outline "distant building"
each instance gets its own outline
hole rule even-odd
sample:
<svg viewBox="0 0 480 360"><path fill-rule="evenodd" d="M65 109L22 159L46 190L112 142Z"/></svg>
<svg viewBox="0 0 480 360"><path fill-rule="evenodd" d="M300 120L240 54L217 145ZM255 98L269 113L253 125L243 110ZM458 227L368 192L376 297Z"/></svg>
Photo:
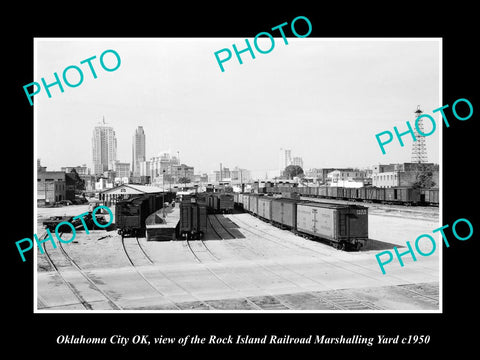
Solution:
<svg viewBox="0 0 480 360"><path fill-rule="evenodd" d="M164 152L157 156L151 158L148 166L149 168L149 173L146 175L150 175L151 183L153 184L157 184L157 186L161 186L162 182L166 184L174 182L174 178L173 174L174 172L173 167L180 165L178 158L174 156L171 156L169 152Z"/></svg>
<svg viewBox="0 0 480 360"><path fill-rule="evenodd" d="M294 165L299 166L303 169L303 160L302 158L297 156L298 157L293 157L292 159L292 163L290 164Z"/></svg>
<svg viewBox="0 0 480 360"><path fill-rule="evenodd" d="M96 178L94 175L90 175L79 175L80 178L84 181L85 187L85 191L91 192L95 190L95 186Z"/></svg>
<svg viewBox="0 0 480 360"><path fill-rule="evenodd" d="M42 167L40 163L40 159L37 159L37 172L41 172L46 171L46 167Z"/></svg>
<svg viewBox="0 0 480 360"><path fill-rule="evenodd" d="M207 183L208 181L208 175L206 174L194 174L193 182L198 183Z"/></svg>
<svg viewBox="0 0 480 360"><path fill-rule="evenodd" d="M186 164L180 164L182 165L173 166L172 172L172 176L174 180L175 183L180 183L180 179L185 178L189 179L191 183L192 181L193 183L194 175L194 167L185 165Z"/></svg>
<svg viewBox="0 0 480 360"><path fill-rule="evenodd" d="M140 172L139 175L142 176L146 176L150 177L150 161L141 161L143 162L139 162L139 168Z"/></svg>
<svg viewBox="0 0 480 360"><path fill-rule="evenodd" d="M339 181L352 180L360 180L365 178L366 176L366 172L362 170L354 169L337 169L327 174L327 179L329 179L334 183Z"/></svg>
<svg viewBox="0 0 480 360"><path fill-rule="evenodd" d="M138 176L141 175L141 171L140 166L141 163L146 161L146 139L143 127L139 125L133 136L132 145L132 171L134 176Z"/></svg>
<svg viewBox="0 0 480 360"><path fill-rule="evenodd" d="M129 178L130 176L130 163L124 163L119 161L115 161L114 166L115 177L118 178Z"/></svg>
<svg viewBox="0 0 480 360"><path fill-rule="evenodd" d="M306 177L310 177L314 179L317 179L318 182L323 183L327 181L327 174L337 169L333 168L313 168L305 171L305 175Z"/></svg>
<svg viewBox="0 0 480 360"><path fill-rule="evenodd" d="M150 184L150 176L146 176L140 175L142 176L131 176L129 182L127 183L132 184L146 185Z"/></svg>
<svg viewBox="0 0 480 360"><path fill-rule="evenodd" d="M251 179L250 172L250 171L246 169L238 168L237 166L230 171L230 177L233 182L246 182L250 180Z"/></svg>
<svg viewBox="0 0 480 360"><path fill-rule="evenodd" d="M113 167L116 160L117 152L117 141L113 127L106 125L104 117L103 119L103 123L95 126L92 136L92 151L93 173L95 175L99 175L108 170L113 170Z"/></svg>
<svg viewBox="0 0 480 360"><path fill-rule="evenodd" d="M42 200L46 203L52 204L58 201L65 200L74 200L74 196L67 199L66 193L67 191L66 173L61 171L41 171L37 173L37 199Z"/></svg>
<svg viewBox="0 0 480 360"><path fill-rule="evenodd" d="M372 186L379 187L390 187L405 186L409 187L414 185L419 179L419 175L430 173L431 175L431 179L435 184L437 188L439 184L439 165L431 163L399 163L401 164L373 165L372 182Z"/></svg>
<svg viewBox="0 0 480 360"><path fill-rule="evenodd" d="M86 165L86 164L81 165L83 166L65 167L61 167L61 171L63 171L67 173L69 173L74 169L77 173L79 175L88 175L90 174L90 170Z"/></svg>
<svg viewBox="0 0 480 360"><path fill-rule="evenodd" d="M292 164L291 150L289 149L280 148L279 161L279 170L283 171L287 166Z"/></svg>

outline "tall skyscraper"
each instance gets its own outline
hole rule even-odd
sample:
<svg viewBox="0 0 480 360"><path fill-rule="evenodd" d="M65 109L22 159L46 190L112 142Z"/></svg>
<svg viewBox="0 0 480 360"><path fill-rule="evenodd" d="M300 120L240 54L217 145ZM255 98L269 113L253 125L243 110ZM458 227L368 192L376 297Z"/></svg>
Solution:
<svg viewBox="0 0 480 360"><path fill-rule="evenodd" d="M291 151L290 149L286 149L280 148L279 165L279 170L282 171L287 167L287 166L292 164Z"/></svg>
<svg viewBox="0 0 480 360"><path fill-rule="evenodd" d="M132 147L132 170L134 176L140 176L140 163L146 161L146 147L145 134L142 126L138 126L133 136Z"/></svg>
<svg viewBox="0 0 480 360"><path fill-rule="evenodd" d="M94 127L92 138L92 158L94 175L99 175L108 170L113 170L117 152L117 141L113 127L109 126L105 123L105 119L103 116L103 122Z"/></svg>

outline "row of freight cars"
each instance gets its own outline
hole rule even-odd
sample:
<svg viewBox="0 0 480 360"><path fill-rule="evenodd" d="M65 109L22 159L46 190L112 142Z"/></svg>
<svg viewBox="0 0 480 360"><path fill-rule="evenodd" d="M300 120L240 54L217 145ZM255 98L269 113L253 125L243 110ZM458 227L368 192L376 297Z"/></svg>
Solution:
<svg viewBox="0 0 480 360"><path fill-rule="evenodd" d="M221 193L207 192L205 193L200 193L195 196L185 196L180 204L180 217L178 235L180 238L193 239L202 239L207 229L207 213L232 213L234 208L234 195L231 193Z"/></svg>
<svg viewBox="0 0 480 360"><path fill-rule="evenodd" d="M149 215L161 209L167 203L171 203L175 198L175 193L171 192L163 194L148 194L136 196L125 200L120 200L115 203L115 222L118 233L123 236L136 236L141 237L145 236L146 226L145 221Z"/></svg>
<svg viewBox="0 0 480 360"><path fill-rule="evenodd" d="M234 207L233 194L213 193L201 193L196 196L185 196L180 205L180 211L179 232L176 236L194 238L201 238L206 231L207 211L211 213L231 213ZM123 236L136 236L141 237L145 236L146 226L145 222L148 216L160 209L166 204L175 200L175 193L170 192L163 194L148 194L132 197L128 199L117 201L115 215L115 223L119 234Z"/></svg>
<svg viewBox="0 0 480 360"><path fill-rule="evenodd" d="M234 193L235 206L261 219L281 228L288 229L302 236L326 241L331 245L342 250L353 249L358 250L365 245L368 239L368 208L360 205L333 204L308 201L290 198L280 198L259 194L243 193Z"/></svg>
<svg viewBox="0 0 480 360"><path fill-rule="evenodd" d="M438 206L439 202L439 189L422 189L407 187L396 187L386 188L370 187L350 188L325 186L307 187L277 186L258 188L259 193L275 194L296 193L304 197L330 198L355 201L376 202L393 204L412 205L425 205Z"/></svg>

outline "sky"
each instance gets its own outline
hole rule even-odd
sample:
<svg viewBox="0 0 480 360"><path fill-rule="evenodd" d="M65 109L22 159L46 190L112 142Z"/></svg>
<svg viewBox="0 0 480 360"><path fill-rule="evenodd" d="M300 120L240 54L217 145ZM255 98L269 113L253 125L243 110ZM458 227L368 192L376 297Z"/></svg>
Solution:
<svg viewBox="0 0 480 360"><path fill-rule="evenodd" d="M216 51L236 45L239 50L245 48L245 38L149 38L107 39L85 38L36 38L34 81L52 83L56 71L60 78L66 66L75 65L83 69L84 81L76 88L65 86L62 94L57 85L50 88L52 97L48 98L44 89L35 97L36 156L48 170L59 170L63 166L92 165L91 143L93 127L103 119L116 131L118 160L131 163L132 137L137 126L143 126L146 136L147 159L169 149L174 156L179 151L181 162L194 167L196 173L218 170L220 162L225 167L239 167L255 171L277 169L280 148L292 149L292 156L302 156L305 168L340 167L367 167L377 164L410 162L412 138L404 136L404 148L395 140L385 147L387 154L383 155L375 138L375 134L398 127L400 131L407 130L406 120L414 124L417 106L437 120L437 131L426 138L429 162L439 163L442 120L431 111L441 106L441 39L395 39L289 38L286 46L281 37L275 39L275 47L269 54L261 54L253 48L256 58L252 59L248 51L242 54L243 65L234 56L223 64L225 71L221 72L214 55ZM107 49L113 49L120 55L121 65L116 71L106 72L99 64L99 56ZM98 76L94 80L87 64L79 63L95 55L93 65ZM106 54L105 62L110 68L116 64L112 54ZM266 38L258 43L261 49L268 49L271 42ZM69 71L69 80L76 83L75 71ZM426 123L426 132L432 126Z"/></svg>

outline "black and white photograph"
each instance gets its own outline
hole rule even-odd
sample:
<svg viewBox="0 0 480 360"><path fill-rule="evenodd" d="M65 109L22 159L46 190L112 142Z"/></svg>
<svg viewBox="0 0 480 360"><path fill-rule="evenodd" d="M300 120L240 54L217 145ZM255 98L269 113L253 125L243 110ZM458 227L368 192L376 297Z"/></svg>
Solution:
<svg viewBox="0 0 480 360"><path fill-rule="evenodd" d="M144 9L145 19L126 22L111 16L96 16L97 27L77 31L70 24L63 30L47 24L24 31L16 44L19 56L11 73L18 118L9 120L21 160L12 146L5 150L6 168L16 169L4 204L15 205L6 221L9 261L13 263L12 290L16 315L39 336L33 342L64 354L78 351L150 352L161 357L175 353L285 349L332 354L339 350L389 353L394 348L405 354L426 354L448 346L447 333L469 318L477 243L473 161L478 100L472 90L470 22L457 20L461 26L419 27L419 12L399 11L412 17L349 14L353 9L330 13L328 22L317 10L291 10L242 15L162 16L155 20L154 12ZM472 334L462 337L470 345Z"/></svg>
<svg viewBox="0 0 480 360"><path fill-rule="evenodd" d="M430 114L441 102L441 39L342 39L290 38L286 45L283 39L264 37L256 43L259 49L275 48L270 54L260 54L254 45L242 38L200 39L36 39L36 76L63 72L58 85L45 77L51 97L41 92L34 97L37 132L36 227L42 246L36 253L36 311L341 311L441 311L439 294L442 264L434 241L416 238L440 227L440 196L439 135L403 134L404 147L398 143L384 144L388 154L383 154L374 135L395 126L406 132L405 120L414 124L420 110ZM243 64L232 58L221 71L212 52L232 45L248 49L238 55ZM432 124L416 125L425 134L431 131ZM79 86L59 89L62 81Z"/></svg>

